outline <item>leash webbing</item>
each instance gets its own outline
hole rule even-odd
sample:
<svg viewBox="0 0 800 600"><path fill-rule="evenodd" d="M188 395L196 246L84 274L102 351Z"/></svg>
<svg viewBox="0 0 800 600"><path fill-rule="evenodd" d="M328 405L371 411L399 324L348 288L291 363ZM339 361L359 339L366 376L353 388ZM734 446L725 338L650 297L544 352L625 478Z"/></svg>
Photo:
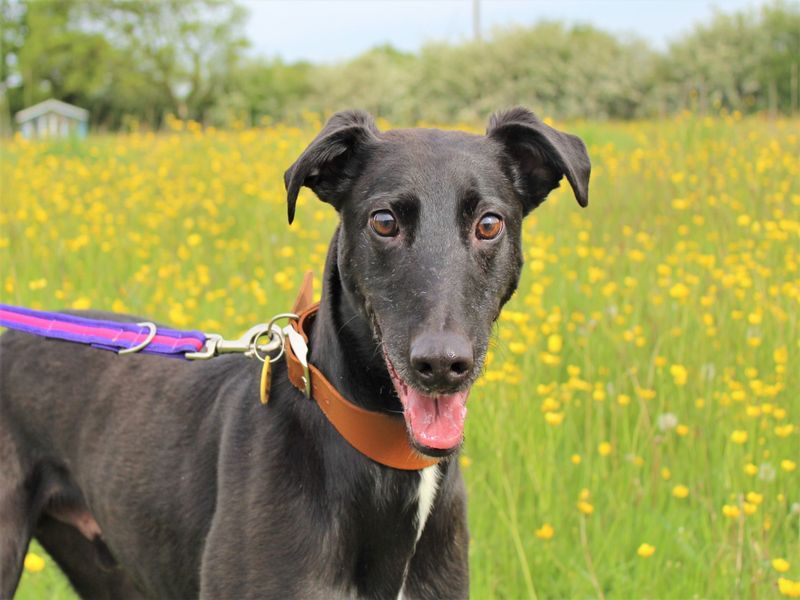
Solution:
<svg viewBox="0 0 800 600"><path fill-rule="evenodd" d="M185 353L197 352L203 349L207 338L204 333L197 331L183 331L160 327L150 323L134 323L85 318L69 314L36 310L0 304L0 326L45 337L90 345L94 347L118 352L126 350L171 357L184 357Z"/></svg>

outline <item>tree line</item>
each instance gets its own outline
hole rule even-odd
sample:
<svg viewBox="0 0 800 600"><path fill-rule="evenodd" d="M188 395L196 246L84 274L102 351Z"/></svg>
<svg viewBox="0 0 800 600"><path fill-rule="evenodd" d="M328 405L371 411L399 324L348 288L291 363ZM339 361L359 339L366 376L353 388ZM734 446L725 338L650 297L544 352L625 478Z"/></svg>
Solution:
<svg viewBox="0 0 800 600"><path fill-rule="evenodd" d="M299 120L307 111L324 112L357 105L395 123L480 121L496 107L524 104L555 118L629 119L667 115L683 110L797 113L800 89L800 2L777 2L758 9L718 14L660 51L636 37L619 37L591 26L544 22L532 26L498 29L485 39L454 44L430 43L415 53L402 52L390 46L377 47L341 64L322 65L251 56L242 33L247 14L241 6L224 0L104 0L0 0L0 123L8 132L13 113L49 97L56 98L89 109L93 127L100 130L159 129L169 115L217 126Z"/></svg>

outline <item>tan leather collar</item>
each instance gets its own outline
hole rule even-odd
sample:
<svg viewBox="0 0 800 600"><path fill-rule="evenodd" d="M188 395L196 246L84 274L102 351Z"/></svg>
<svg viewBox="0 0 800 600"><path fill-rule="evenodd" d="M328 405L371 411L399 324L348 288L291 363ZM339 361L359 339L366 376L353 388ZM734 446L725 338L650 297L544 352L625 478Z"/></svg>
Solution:
<svg viewBox="0 0 800 600"><path fill-rule="evenodd" d="M437 459L423 456L411 446L403 419L383 413L368 411L345 399L315 366L308 364L311 396L334 427L351 446L369 458L383 465L402 470L418 470L437 464ZM293 310L300 317L296 322L292 321L290 325L307 343L311 324L317 313L320 304L311 305L313 280L310 271L305 278ZM305 394L306 384L304 377L305 369L287 340L285 350L289 381Z"/></svg>

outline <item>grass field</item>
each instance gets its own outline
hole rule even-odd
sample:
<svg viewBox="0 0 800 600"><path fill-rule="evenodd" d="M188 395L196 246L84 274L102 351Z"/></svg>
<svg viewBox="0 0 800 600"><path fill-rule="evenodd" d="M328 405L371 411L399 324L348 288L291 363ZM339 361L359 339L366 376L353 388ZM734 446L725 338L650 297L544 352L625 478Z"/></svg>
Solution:
<svg viewBox="0 0 800 600"><path fill-rule="evenodd" d="M563 127L585 138L594 164L589 208L581 211L566 188L559 190L527 220L524 239L526 262L520 288L501 316L487 369L471 397L463 464L470 495L472 597L477 598L800 598L800 242L800 121L730 116L707 118L684 115L668 121L619 124L576 123ZM305 269L320 271L336 212L304 191L294 226L287 227L282 175L320 126L311 117L306 128L279 127L238 131L202 131L195 124L173 123L173 132L39 144L8 142L1 145L0 301L37 308L91 307L138 313L177 325L234 335L288 307ZM25 574L18 598L73 598L55 565L45 556L44 567L34 559Z"/></svg>

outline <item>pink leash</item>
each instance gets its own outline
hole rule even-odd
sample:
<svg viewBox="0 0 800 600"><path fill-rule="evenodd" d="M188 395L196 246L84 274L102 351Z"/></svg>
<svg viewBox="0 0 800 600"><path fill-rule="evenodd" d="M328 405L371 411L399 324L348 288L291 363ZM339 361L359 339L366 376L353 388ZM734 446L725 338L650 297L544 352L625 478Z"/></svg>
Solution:
<svg viewBox="0 0 800 600"><path fill-rule="evenodd" d="M94 347L124 353L139 352L158 355L185 358L185 354L198 352L206 346L207 335L198 331L183 331L160 327L150 322L133 323L94 319L56 312L41 311L0 304L0 326L48 338L63 340L90 345Z"/></svg>

